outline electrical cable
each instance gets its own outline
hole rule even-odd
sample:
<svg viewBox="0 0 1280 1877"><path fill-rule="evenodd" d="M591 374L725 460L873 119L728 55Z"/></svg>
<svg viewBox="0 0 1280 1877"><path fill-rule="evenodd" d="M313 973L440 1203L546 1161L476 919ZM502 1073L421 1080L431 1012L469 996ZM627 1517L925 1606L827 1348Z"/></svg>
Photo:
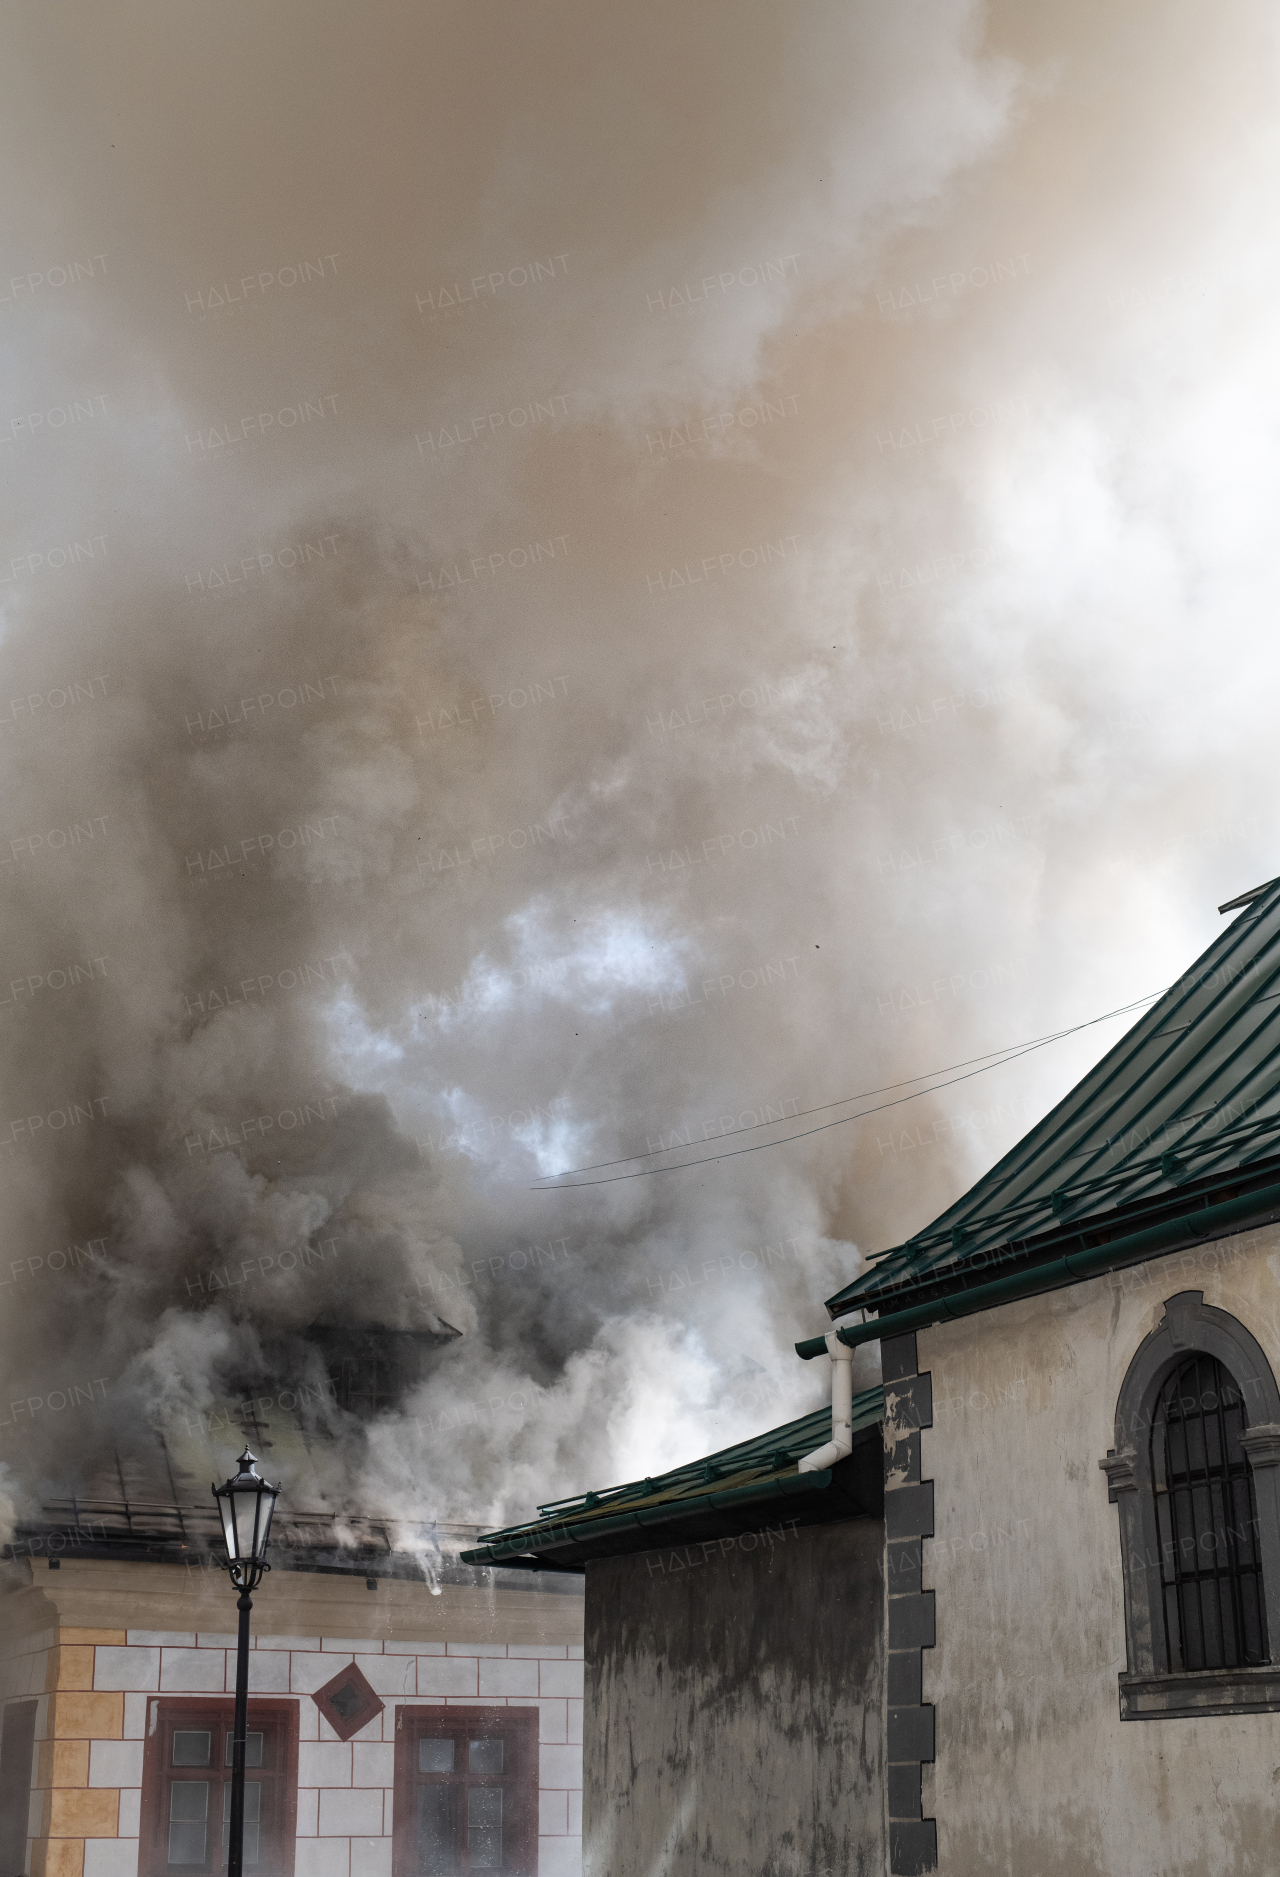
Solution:
<svg viewBox="0 0 1280 1877"><path fill-rule="evenodd" d="M908 1082L930 1080L930 1087L918 1089L893 1101L786 1136L668 1166L641 1168L629 1173L611 1174L606 1179L576 1180L575 1174L625 1165L632 1161L678 1150L674 1148L653 1150L643 1155L634 1155L618 1161L591 1164L545 1177L546 1183L535 1184L529 1189L536 1191L564 1190L567 1186L591 1186L679 1171L793 1142L903 1104L922 1095L946 1088L1019 1058L1051 1043L1149 1004L1165 994L1162 990L1066 1029L932 1072L805 1110L790 1118L800 1118L876 1094L907 1086ZM724 1138L778 1123L766 1121L730 1131ZM952 1074L951 1081L939 1082L930 1078ZM952 1076L953 1069L969 1069L969 1074ZM983 1065L975 1069L968 1066L974 1063Z"/></svg>
<svg viewBox="0 0 1280 1877"><path fill-rule="evenodd" d="M985 1063L992 1067L1000 1065L994 1058L1013 1059L1013 1053L1042 1045L1097 1023L1128 1012L1161 996L1164 992L1157 992L1099 1017L1050 1035L1009 1046L930 1072L904 1079L899 1082L802 1110L790 1117L778 1117L777 1121L760 1122L741 1128L726 1130L718 1139L732 1138L738 1134L776 1125L783 1119L797 1119L857 1100L867 1099L876 1094L892 1092L913 1082L931 1080L937 1076L951 1074L954 1070L967 1068L976 1063ZM570 1174L604 1170L678 1150L674 1147L652 1150L603 1163L589 1163L579 1168L565 1170L562 1174L544 1177L558 1179L567 1178ZM916 1091L922 1094L928 1090Z"/></svg>

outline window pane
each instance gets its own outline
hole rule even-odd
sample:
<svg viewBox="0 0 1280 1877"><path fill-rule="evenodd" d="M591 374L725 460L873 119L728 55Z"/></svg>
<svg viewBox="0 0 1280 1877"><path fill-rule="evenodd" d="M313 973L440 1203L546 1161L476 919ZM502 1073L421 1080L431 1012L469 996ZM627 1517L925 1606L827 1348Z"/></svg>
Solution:
<svg viewBox="0 0 1280 1877"><path fill-rule="evenodd" d="M172 1765L177 1766L209 1766L211 1758L211 1731L175 1731L172 1738Z"/></svg>
<svg viewBox="0 0 1280 1877"><path fill-rule="evenodd" d="M1221 1646L1226 1667L1237 1667L1243 1664L1243 1608L1239 1593L1240 1585L1245 1580L1235 1580L1225 1575L1217 1579L1220 1609Z"/></svg>
<svg viewBox="0 0 1280 1877"><path fill-rule="evenodd" d="M203 1864L206 1856L207 1824L209 1786L207 1782L174 1781L170 1789L168 1864L173 1865Z"/></svg>
<svg viewBox="0 0 1280 1877"><path fill-rule="evenodd" d="M1215 1569L1227 1569L1228 1559L1226 1546L1227 1502L1230 1480L1211 1477L1208 1488L1209 1500L1209 1530L1201 1535L1201 1550L1208 1555L1201 1562Z"/></svg>
<svg viewBox="0 0 1280 1877"><path fill-rule="evenodd" d="M1170 1672L1185 1667L1177 1586L1171 1583L1165 1588L1166 1654L1166 1665Z"/></svg>
<svg viewBox="0 0 1280 1877"><path fill-rule="evenodd" d="M1195 1485L1191 1492L1192 1512L1192 1526L1195 1544L1188 1561L1188 1569L1194 1569L1201 1565L1212 1568L1212 1538L1214 1510L1211 1495L1211 1486L1207 1483Z"/></svg>
<svg viewBox="0 0 1280 1877"><path fill-rule="evenodd" d="M1246 1661L1253 1666L1262 1661L1262 1628L1260 1617L1257 1579L1252 1576L1242 1576L1240 1583Z"/></svg>
<svg viewBox="0 0 1280 1877"><path fill-rule="evenodd" d="M1182 1476L1186 1473L1186 1445L1182 1425L1177 1422L1170 1422L1167 1431L1168 1474Z"/></svg>
<svg viewBox="0 0 1280 1877"><path fill-rule="evenodd" d="M1256 1562L1255 1549L1257 1522L1253 1515L1251 1479L1242 1477L1234 1480L1229 1515L1231 1521L1228 1536L1242 1565L1251 1565Z"/></svg>
<svg viewBox="0 0 1280 1877"><path fill-rule="evenodd" d="M419 1742L418 1767L420 1772L450 1774L454 1771L455 1755L455 1743L453 1739L420 1738Z"/></svg>
<svg viewBox="0 0 1280 1877"><path fill-rule="evenodd" d="M502 1813L503 1791L501 1787L470 1786L467 1792L467 1841L470 1864L473 1869L500 1869L502 1865ZM491 1744L487 1742L476 1742L472 1745Z"/></svg>
<svg viewBox="0 0 1280 1877"><path fill-rule="evenodd" d="M1191 1492L1185 1488L1179 1488L1169 1494L1174 1521L1175 1559L1181 1569L1191 1568L1195 1549L1194 1524L1191 1505Z"/></svg>
<svg viewBox="0 0 1280 1877"><path fill-rule="evenodd" d="M1156 1510L1161 1566L1165 1581L1170 1581L1173 1573L1173 1537L1171 1524L1170 1501L1168 1492L1156 1495Z"/></svg>
<svg viewBox="0 0 1280 1877"><path fill-rule="evenodd" d="M1187 1445L1186 1466L1197 1473L1203 1473L1206 1465L1205 1423L1198 1417L1185 1423L1184 1433Z"/></svg>
<svg viewBox="0 0 1280 1877"><path fill-rule="evenodd" d="M1198 1586L1193 1582L1180 1584L1179 1591L1180 1614L1182 1621L1183 1667L1189 1670L1198 1670L1205 1666L1200 1620Z"/></svg>
<svg viewBox="0 0 1280 1877"><path fill-rule="evenodd" d="M423 1877L444 1877L458 1870L456 1819L457 1787L450 1785L423 1785L418 1787L418 1825L419 1871Z"/></svg>
<svg viewBox="0 0 1280 1877"><path fill-rule="evenodd" d="M206 1845L206 1825L202 1823L171 1823L169 1829L168 1863L173 1866L194 1865L203 1865L205 1861Z"/></svg>
<svg viewBox="0 0 1280 1877"><path fill-rule="evenodd" d="M1203 1643L1203 1659L1195 1666L1200 1667L1231 1666L1224 1648L1220 1598L1220 1587L1217 1579L1208 1579L1200 1584L1204 1626ZM1229 1592L1229 1587L1225 1583L1221 1585L1221 1592ZM1227 1613L1230 1621L1230 1605L1228 1600Z"/></svg>
<svg viewBox="0 0 1280 1877"><path fill-rule="evenodd" d="M1206 1462L1210 1472L1219 1472L1224 1464L1222 1433L1217 1412L1207 1414L1203 1424L1206 1446ZM1210 1391L1203 1397L1208 1407L1213 1407L1216 1402L1216 1396Z"/></svg>
<svg viewBox="0 0 1280 1877"><path fill-rule="evenodd" d="M246 1780L244 1797L243 1860L246 1867L256 1864L259 1859L261 1784ZM225 1782L223 1788L223 1863L227 1863L231 1802L231 1782Z"/></svg>
<svg viewBox="0 0 1280 1877"><path fill-rule="evenodd" d="M475 1738L469 1742L469 1772L479 1774L502 1774L504 1770L504 1739L500 1737Z"/></svg>
<svg viewBox="0 0 1280 1877"><path fill-rule="evenodd" d="M246 1730L246 1741L245 1764L247 1768L259 1768L263 1766L264 1738L263 1732ZM225 1765L229 1768L233 1763L234 1736L232 1731L228 1731L225 1742Z"/></svg>

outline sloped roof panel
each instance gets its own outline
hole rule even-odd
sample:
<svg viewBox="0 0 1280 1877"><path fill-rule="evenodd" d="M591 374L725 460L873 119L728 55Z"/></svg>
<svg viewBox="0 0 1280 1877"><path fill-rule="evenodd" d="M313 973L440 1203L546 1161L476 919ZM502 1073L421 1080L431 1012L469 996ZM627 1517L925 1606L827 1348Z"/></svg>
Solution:
<svg viewBox="0 0 1280 1877"><path fill-rule="evenodd" d="M1280 1152L1280 884L1280 879L1254 892L1238 916L1195 963L1051 1112L965 1194L910 1240L881 1254L859 1278L827 1301L834 1317L863 1304L878 1309L927 1284L935 1285L982 1268L994 1250L1169 1196L1188 1181L1200 1184L1243 1171Z"/></svg>

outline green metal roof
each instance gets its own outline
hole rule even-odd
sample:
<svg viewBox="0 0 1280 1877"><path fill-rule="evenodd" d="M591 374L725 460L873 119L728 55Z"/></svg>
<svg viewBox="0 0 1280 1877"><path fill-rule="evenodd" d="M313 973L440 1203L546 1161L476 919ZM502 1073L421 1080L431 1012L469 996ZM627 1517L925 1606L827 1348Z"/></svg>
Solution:
<svg viewBox="0 0 1280 1877"><path fill-rule="evenodd" d="M831 1511L806 1513L805 1521L874 1511L877 1505L864 1502L848 1461L831 1470L799 1474L797 1460L831 1438L831 1409L827 1407L661 1475L543 1505L538 1519L488 1534L482 1545L460 1555L468 1564L511 1564L535 1558L577 1568L587 1559L667 1544L676 1530L696 1539L721 1530L739 1529L773 1502L830 1493ZM884 1413L884 1390L878 1386L854 1396L852 1423L855 1436L879 1425ZM873 1497L880 1480L881 1462L878 1440L874 1451L874 1478L866 1481Z"/></svg>
<svg viewBox="0 0 1280 1877"><path fill-rule="evenodd" d="M833 1318L862 1305L883 1312L991 1276L997 1250L1036 1257L1086 1222L1125 1229L1186 1189L1200 1197L1264 1174L1280 1153L1280 879L1226 904L1244 908L1213 944L1055 1108L961 1198L913 1238L878 1255L865 1273L826 1301Z"/></svg>

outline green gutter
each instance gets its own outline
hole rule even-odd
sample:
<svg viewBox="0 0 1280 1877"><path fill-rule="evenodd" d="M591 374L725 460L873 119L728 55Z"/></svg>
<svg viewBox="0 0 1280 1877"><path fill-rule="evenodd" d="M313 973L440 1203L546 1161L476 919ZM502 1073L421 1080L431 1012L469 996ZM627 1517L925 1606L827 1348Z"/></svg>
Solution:
<svg viewBox="0 0 1280 1877"><path fill-rule="evenodd" d="M1191 1243L1204 1242L1258 1214L1280 1207L1279 1183L1111 1241L1105 1245L1066 1255L1054 1261L928 1303L889 1313L855 1327L836 1330L839 1342L851 1347L924 1328L1107 1273ZM824 1336L795 1343L797 1354L807 1360L827 1352Z"/></svg>
<svg viewBox="0 0 1280 1877"><path fill-rule="evenodd" d="M600 1537L678 1522L698 1514L823 1488L831 1483L830 1469L701 1496L697 1499L670 1502L625 1514L589 1520L575 1524L560 1523L541 1534L534 1528L520 1538L462 1553L460 1561L471 1564L497 1564L508 1558L558 1550Z"/></svg>

